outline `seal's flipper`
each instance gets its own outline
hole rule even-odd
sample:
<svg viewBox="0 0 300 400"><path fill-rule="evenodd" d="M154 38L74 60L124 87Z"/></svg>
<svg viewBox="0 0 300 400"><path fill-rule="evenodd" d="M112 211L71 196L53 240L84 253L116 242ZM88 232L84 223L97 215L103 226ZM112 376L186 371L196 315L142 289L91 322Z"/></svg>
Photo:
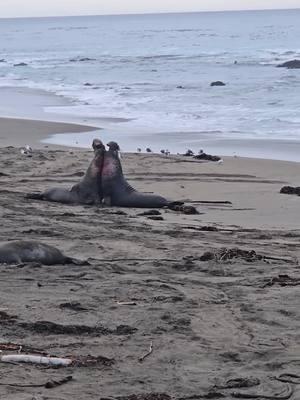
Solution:
<svg viewBox="0 0 300 400"><path fill-rule="evenodd" d="M74 258L68 257L66 257L64 264L71 264L80 266L91 265L87 260L79 260Z"/></svg>
<svg viewBox="0 0 300 400"><path fill-rule="evenodd" d="M25 194L24 198L25 197L27 199L43 200L45 200L44 195L43 193L28 193L30 194Z"/></svg>

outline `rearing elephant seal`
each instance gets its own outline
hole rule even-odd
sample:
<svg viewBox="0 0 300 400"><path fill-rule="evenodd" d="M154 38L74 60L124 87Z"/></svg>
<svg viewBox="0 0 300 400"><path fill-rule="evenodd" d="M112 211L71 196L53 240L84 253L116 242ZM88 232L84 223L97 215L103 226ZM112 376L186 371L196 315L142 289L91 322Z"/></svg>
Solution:
<svg viewBox="0 0 300 400"><path fill-rule="evenodd" d="M141 193L135 190L124 178L121 164L118 153L120 149L118 144L115 142L110 142L106 145L110 148L105 152L102 173L102 191L105 204L113 206L127 207L148 208L161 208L165 206L169 206L170 202L166 199L158 195L152 194Z"/></svg>
<svg viewBox="0 0 300 400"><path fill-rule="evenodd" d="M0 245L0 264L16 264L30 262L38 262L45 265L64 264L69 264L84 265L88 262L78 260L65 256L61 251L54 247L40 242L32 241L13 241Z"/></svg>
<svg viewBox="0 0 300 400"><path fill-rule="evenodd" d="M55 202L81 204L86 204L90 205L95 204L101 204L102 199L101 186L101 175L104 156L105 151L105 147L99 139L94 139L93 143L94 157L83 179L69 190L64 188L52 188L40 194L36 193L30 194L26 196L28 198Z"/></svg>

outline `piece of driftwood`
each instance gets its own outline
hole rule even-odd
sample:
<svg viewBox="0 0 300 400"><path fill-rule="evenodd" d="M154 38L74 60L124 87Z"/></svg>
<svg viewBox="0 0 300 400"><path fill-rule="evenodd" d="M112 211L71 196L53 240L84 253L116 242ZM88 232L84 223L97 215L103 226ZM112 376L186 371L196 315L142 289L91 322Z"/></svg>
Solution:
<svg viewBox="0 0 300 400"><path fill-rule="evenodd" d="M149 351L143 356L139 358L139 362L143 362L153 351L153 343L151 340L150 344Z"/></svg>
<svg viewBox="0 0 300 400"><path fill-rule="evenodd" d="M288 400L292 396L294 392L291 386L287 384L287 386L281 393L277 393L273 395L266 395L258 393L253 393L235 392L231 393L232 398L247 399L256 399L277 400Z"/></svg>
<svg viewBox="0 0 300 400"><path fill-rule="evenodd" d="M10 355L6 355L0 356L0 361L6 363L28 363L45 365L50 366L68 366L72 364L73 360L68 358L48 357L36 355L16 354L12 354Z"/></svg>
<svg viewBox="0 0 300 400"><path fill-rule="evenodd" d="M48 389L51 389L71 381L74 378L71 376L66 376L68 377L58 380L52 380L42 384L24 384L0 382L0 385L3 386L18 387L22 388L37 387L44 387Z"/></svg>
<svg viewBox="0 0 300 400"><path fill-rule="evenodd" d="M296 384L300 384L300 376L296 374L289 373L285 373L278 376L273 378L275 379L282 382Z"/></svg>
<svg viewBox="0 0 300 400"><path fill-rule="evenodd" d="M231 205L233 203L230 201L212 201L206 200L208 201L200 200L189 200L186 202L193 203L210 204L227 204Z"/></svg>
<svg viewBox="0 0 300 400"><path fill-rule="evenodd" d="M121 306L133 306L137 305L137 303L133 301L127 301L121 302L123 301L117 301L117 304Z"/></svg>

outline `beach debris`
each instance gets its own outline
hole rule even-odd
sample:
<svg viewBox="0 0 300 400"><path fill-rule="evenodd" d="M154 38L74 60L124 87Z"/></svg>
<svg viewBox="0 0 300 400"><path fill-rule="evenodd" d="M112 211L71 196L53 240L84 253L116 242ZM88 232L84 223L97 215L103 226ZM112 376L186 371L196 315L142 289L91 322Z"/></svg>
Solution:
<svg viewBox="0 0 300 400"><path fill-rule="evenodd" d="M240 258L248 262L252 262L265 259L264 258L264 256L258 254L253 250L247 251L249 250L244 250L237 248L220 248L220 249L210 252L211 251L206 252L200 257L200 261L206 261L213 260L217 262L227 261Z"/></svg>
<svg viewBox="0 0 300 400"><path fill-rule="evenodd" d="M211 87L216 86L226 86L226 84L224 82L220 81L213 81L215 82L211 82L210 86L213 86Z"/></svg>
<svg viewBox="0 0 300 400"><path fill-rule="evenodd" d="M9 320L13 320L17 318L17 316L8 314L5 309L0 309L0 321Z"/></svg>
<svg viewBox="0 0 300 400"><path fill-rule="evenodd" d="M240 377L242 378L234 378L227 381L226 382L224 385L217 385L216 387L219 389L246 388L250 387L257 386L260 384L260 380L257 378L251 378L246 377L244 378Z"/></svg>
<svg viewBox="0 0 300 400"><path fill-rule="evenodd" d="M17 354L6 354L4 355L0 354L0 362L13 363L28 363L46 365L52 367L63 367L70 366L83 367L102 364L100 365L110 366L114 363L114 359L112 359L102 356L96 356L88 355L84 356L68 355L64 357L59 357L51 355L44 350L34 348L30 346L8 342L6 343L0 343L0 353L6 352L17 352Z"/></svg>
<svg viewBox="0 0 300 400"><path fill-rule="evenodd" d="M256 399L277 400L287 400L292 396L294 392L291 386L287 384L279 393L270 394L256 393L237 392L233 392L229 394L234 398L245 399Z"/></svg>
<svg viewBox="0 0 300 400"><path fill-rule="evenodd" d="M225 201L219 201L203 200L192 200L194 201L188 200L191 203L197 203L206 204L210 204L215 205L213 204L220 205L232 205L232 202L227 200Z"/></svg>
<svg viewBox="0 0 300 400"><path fill-rule="evenodd" d="M22 154L28 157L32 157L33 149L28 145L24 146L26 147L20 149L21 154Z"/></svg>
<svg viewBox="0 0 300 400"><path fill-rule="evenodd" d="M137 216L156 216L161 215L161 212L157 210L153 209L149 210L148 210L141 213L137 214Z"/></svg>
<svg viewBox="0 0 300 400"><path fill-rule="evenodd" d="M139 358L139 362L143 362L153 351L153 342L151 341L150 343L149 350L146 354Z"/></svg>
<svg viewBox="0 0 300 400"><path fill-rule="evenodd" d="M122 301L124 302L120 301L117 301L117 304L121 306L133 306L137 305L137 303L133 301Z"/></svg>
<svg viewBox="0 0 300 400"><path fill-rule="evenodd" d="M168 156L171 154L169 150L167 149L162 149L160 150L161 154L165 154L163 155Z"/></svg>
<svg viewBox="0 0 300 400"><path fill-rule="evenodd" d="M193 156L194 159L201 160L213 161L217 162L221 161L221 158L218 156L207 154L202 151L202 153L200 153L197 155Z"/></svg>
<svg viewBox="0 0 300 400"><path fill-rule="evenodd" d="M75 311L87 311L88 309L82 306L80 302L65 302L67 303L62 303L58 306L62 309L69 309Z"/></svg>
<svg viewBox="0 0 300 400"><path fill-rule="evenodd" d="M281 64L279 64L275 67L277 67L281 68L279 67L290 69L299 69L300 67L300 60L299 60L296 59L292 60L285 62Z"/></svg>
<svg viewBox="0 0 300 400"><path fill-rule="evenodd" d="M296 384L300 384L300 376L292 373L284 373L278 376L273 378L275 379L282 382Z"/></svg>
<svg viewBox="0 0 300 400"><path fill-rule="evenodd" d="M198 210L193 206L189 205L179 204L171 204L167 207L170 209L177 212L182 212L183 214L192 215L199 214Z"/></svg>
<svg viewBox="0 0 300 400"><path fill-rule="evenodd" d="M0 361L4 363L25 363L38 364L50 366L65 366L63 367L69 366L72 364L72 360L68 358L47 357L38 355L16 354L12 354L10 355L6 355L0 356Z"/></svg>
<svg viewBox="0 0 300 400"><path fill-rule="evenodd" d="M188 157L192 157L193 159L200 160L214 161L216 162L223 161L219 156L211 155L204 152L203 149L201 149L199 150L197 155L190 149L189 149L182 155Z"/></svg>
<svg viewBox="0 0 300 400"><path fill-rule="evenodd" d="M146 152L148 153L152 153L153 151L152 152L151 148L146 148Z"/></svg>
<svg viewBox="0 0 300 400"><path fill-rule="evenodd" d="M248 262L253 262L263 260L261 261L268 262L271 260L283 262L290 263L294 262L294 260L285 258L269 256L257 254L255 250L245 250L238 248L227 248L223 247L214 251L210 251L206 252L200 257L200 261L206 261L213 260L217 262L223 262L230 261L234 259L242 259Z"/></svg>
<svg viewBox="0 0 300 400"><path fill-rule="evenodd" d="M19 327L24 329L24 330L36 333L50 335L50 334L65 335L90 335L94 336L107 335L126 335L135 333L138 329L127 325L118 325L115 329L111 329L104 327L100 325L93 326L83 325L64 325L48 321L37 321L35 322L22 322L18 323Z"/></svg>
<svg viewBox="0 0 300 400"><path fill-rule="evenodd" d="M7 351L17 351L19 355L22 351L34 353L41 355L47 355L47 353L38 349L34 348L30 346L24 345L8 342L4 343L0 343L0 352Z"/></svg>
<svg viewBox="0 0 300 400"><path fill-rule="evenodd" d="M195 226L185 226L184 229L188 229L200 231L215 232L220 231L217 227L211 226L203 226L199 227ZM231 229L230 232L232 232Z"/></svg>
<svg viewBox="0 0 300 400"><path fill-rule="evenodd" d="M133 394L126 396L119 396L112 398L113 397L105 398L100 398L100 400L172 400L172 397L169 395L165 393L160 393L150 392L152 393L147 393Z"/></svg>
<svg viewBox="0 0 300 400"><path fill-rule="evenodd" d="M44 365L50 367L66 367L70 366L77 367L84 367L96 365L100 364L106 366L110 366L114 364L114 360L103 356L93 356L89 355L85 356L79 356L57 357L52 356L37 354L9 354L0 356L0 362L7 363L26 363L31 364Z"/></svg>
<svg viewBox="0 0 300 400"><path fill-rule="evenodd" d="M289 186L285 186L281 188L280 193L285 194L290 194L295 195L293 194L300 196L300 186L296 187Z"/></svg>
<svg viewBox="0 0 300 400"><path fill-rule="evenodd" d="M190 156L188 157L194 156L194 152L190 149L188 149L185 154L182 155L186 156Z"/></svg>
<svg viewBox="0 0 300 400"><path fill-rule="evenodd" d="M45 382L47 383L39 384L21 384L17 383L1 382L0 385L3 386L7 386L24 388L35 387L44 387L48 389L51 389L66 383L70 382L73 378L72 376L67 376L67 377L57 380L52 380Z"/></svg>
<svg viewBox="0 0 300 400"><path fill-rule="evenodd" d="M161 216L157 216L153 215L154 216L148 216L147 219L157 221L161 221L165 219Z"/></svg>
<svg viewBox="0 0 300 400"><path fill-rule="evenodd" d="M296 286L300 285L300 277L290 277L289 275L285 274L280 274L277 276L273 277L266 282L262 287L264 288L270 286L272 286L278 284L278 285L283 287L286 286Z"/></svg>
<svg viewBox="0 0 300 400"><path fill-rule="evenodd" d="M142 149L141 151L141 148L137 148L137 152L140 153L141 153Z"/></svg>

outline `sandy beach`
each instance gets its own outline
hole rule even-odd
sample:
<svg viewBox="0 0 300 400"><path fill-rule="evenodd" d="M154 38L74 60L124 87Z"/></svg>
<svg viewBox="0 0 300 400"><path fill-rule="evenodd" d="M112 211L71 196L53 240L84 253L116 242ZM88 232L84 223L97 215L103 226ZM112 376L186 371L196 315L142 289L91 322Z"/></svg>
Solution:
<svg viewBox="0 0 300 400"><path fill-rule="evenodd" d="M299 283L300 231L299 222L300 198L278 193L283 185L299 186L299 163L231 157L225 157L222 164L197 162L183 157L124 153L122 157L124 173L130 183L139 190L158 193L175 200L184 200L198 209L199 215L188 215L168 210L161 210L161 221L140 215L144 210L65 205L25 199L23 195L55 186L70 187L77 182L85 171L93 155L91 150L44 147L36 145L41 138L53 133L82 131L82 127L42 122L1 119L0 178L0 242L23 239L37 240L56 246L69 256L90 261L87 266L45 266L37 265L1 266L0 347L4 354L20 352L83 359L87 362L64 368L47 368L35 365L1 364L0 398L8 400L51 399L107 399L154 400L214 398L254 398L299 399L300 393L297 378L281 374L299 374ZM51 380L58 380L68 376L74 377L69 383L50 389L25 385L42 385ZM35 144L32 158L24 157L18 149L27 142ZM205 252L212 252L213 258L202 257ZM225 203L211 204L206 201L217 201ZM22 137L18 132L22 126Z"/></svg>
<svg viewBox="0 0 300 400"><path fill-rule="evenodd" d="M31 120L32 119L6 118L0 117L0 147L4 147L16 144L18 147L29 145L35 148L44 148L49 146L41 141L47 138L51 135L67 133L81 133L94 131L96 128L88 126L75 124L49 121ZM52 149L60 146L51 145Z"/></svg>

